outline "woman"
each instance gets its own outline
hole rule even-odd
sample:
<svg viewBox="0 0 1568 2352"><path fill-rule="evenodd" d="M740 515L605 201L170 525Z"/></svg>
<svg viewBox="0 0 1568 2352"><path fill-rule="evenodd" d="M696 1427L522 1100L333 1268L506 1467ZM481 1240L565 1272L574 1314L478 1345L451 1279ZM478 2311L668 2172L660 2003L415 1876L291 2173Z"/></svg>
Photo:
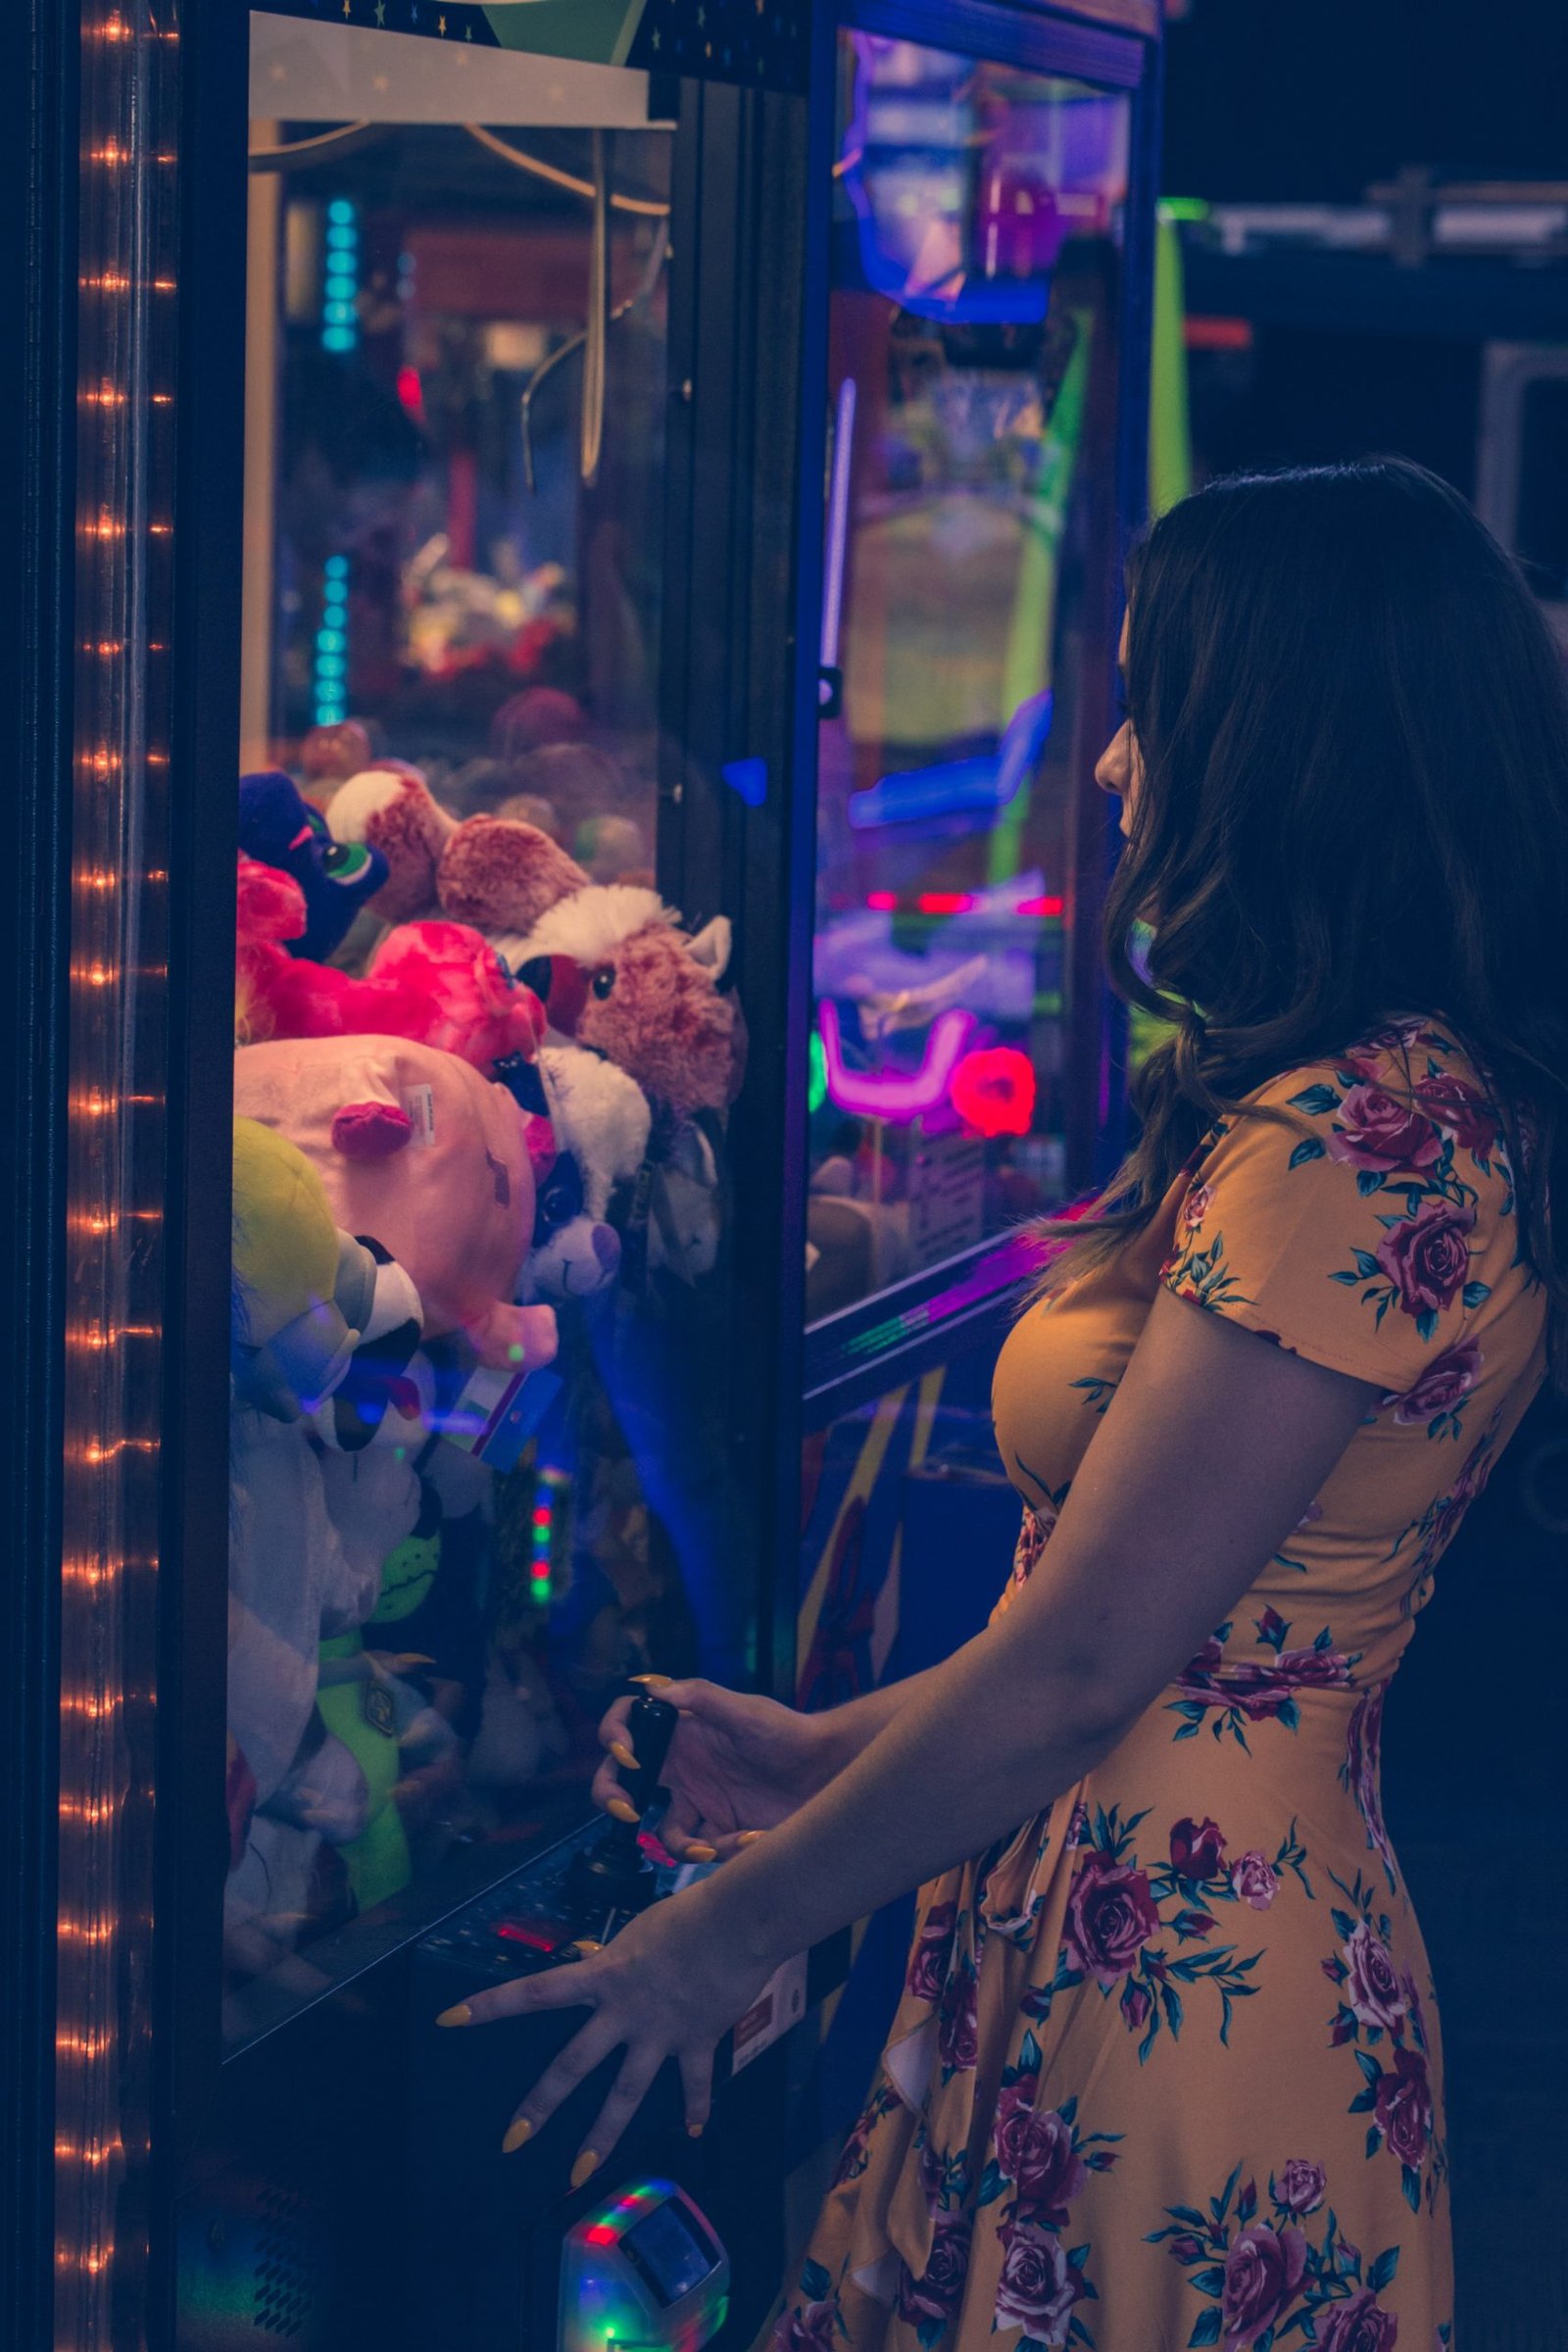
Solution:
<svg viewBox="0 0 1568 2352"><path fill-rule="evenodd" d="M679 2059L692 2128L707 2114L711 2046L783 1957L931 1874L884 2061L778 2325L781 2348L1095 2344L1101 2352L1308 2344L1340 2352L1439 2352L1452 2337L1441 2049L1425 1951L1378 1805L1382 1701L1442 1550L1541 1384L1568 1303L1568 1244L1551 1202L1568 1197L1568 1015L1559 957L1568 854L1568 715L1554 651L1516 572L1452 492L1410 465L1383 462L1214 485L1158 522L1133 569L1124 652L1129 717L1098 767L1127 836L1107 931L1119 989L1175 1025L1140 1082L1141 1139L1106 1201L1065 1232L1047 1287L1003 1348L993 1395L998 1441L1026 1507L1012 1578L987 1632L940 1668L816 1720L697 1684L677 1685L671 1835L736 1859L580 1967L477 1997L471 2017L587 2002L594 2015L517 2110L514 2145L614 2047L624 2063L574 2177L601 2162L664 2058ZM1126 948L1138 919L1153 926L1146 980Z"/></svg>

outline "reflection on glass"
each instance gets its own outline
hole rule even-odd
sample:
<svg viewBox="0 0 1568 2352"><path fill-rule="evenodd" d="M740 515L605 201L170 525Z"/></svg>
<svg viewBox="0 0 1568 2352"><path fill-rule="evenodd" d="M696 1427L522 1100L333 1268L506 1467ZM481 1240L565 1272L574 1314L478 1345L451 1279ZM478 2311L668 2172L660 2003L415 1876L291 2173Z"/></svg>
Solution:
<svg viewBox="0 0 1568 2352"><path fill-rule="evenodd" d="M1065 81L863 33L840 36L841 100L830 341L830 449L824 583L808 1315L813 1320L955 1254L1058 1199L1067 1180L1064 1029L1069 1016L1065 953L1088 744L1084 679L1105 663L1102 503L1115 377L1114 326L1128 141L1128 100Z"/></svg>
<svg viewBox="0 0 1568 2352"><path fill-rule="evenodd" d="M672 127L652 122L642 75L487 52L482 98L498 127L469 126L431 97L457 69L422 40L257 17L254 96L248 366L228 1690L227 2033L242 2040L482 1882L582 1798L601 1710L625 1674L653 1665L745 1679L752 1657L750 1584L709 1366L724 1312L724 1124L740 1066L723 921L688 937L653 896Z"/></svg>

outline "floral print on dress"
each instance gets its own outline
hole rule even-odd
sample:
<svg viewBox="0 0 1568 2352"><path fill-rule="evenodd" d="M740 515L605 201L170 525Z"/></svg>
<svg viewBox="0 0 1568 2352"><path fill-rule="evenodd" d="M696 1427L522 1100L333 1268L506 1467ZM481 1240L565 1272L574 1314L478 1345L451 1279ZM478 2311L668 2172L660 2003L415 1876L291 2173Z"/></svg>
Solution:
<svg viewBox="0 0 1568 2352"><path fill-rule="evenodd" d="M1206 2206L1168 2205L1166 2226L1148 2233L1146 2243L1160 2244L1187 2275L1188 2285L1203 2300L1186 2342L1192 2347L1219 2345L1223 2352L1267 2352L1286 2339L1314 2346L1317 2352L1395 2352L1398 2316L1379 2301L1397 2277L1401 2248L1396 2242L1367 2263L1360 2248L1344 2236L1332 2206L1318 2233L1302 2225L1324 2205L1328 2182L1323 2164L1295 2158L1268 2179L1268 2218L1261 2218L1256 2180L1242 2180L1241 2163Z"/></svg>
<svg viewBox="0 0 1568 2352"><path fill-rule="evenodd" d="M1078 2306L1097 2299L1097 2289L1089 2273L1090 2241L1068 2246L1072 2207L1094 2173L1107 2173L1116 2161L1121 2132L1080 2132L1076 2096L1052 2109L1041 2098L1042 2050L1033 2032L1024 2033L1015 2062L1004 2068L989 2157L979 2187L979 2206L998 2206L998 2235L1004 2254L991 2328L1022 2328L1019 2348L1096 2343L1092 2327Z"/></svg>
<svg viewBox="0 0 1568 2352"><path fill-rule="evenodd" d="M1250 1753L1244 1724L1275 1721L1296 1732L1301 1722L1298 1694L1310 1690L1348 1690L1361 1653L1339 1650L1329 1627L1323 1626L1308 1644L1286 1645L1293 1626L1270 1604L1253 1620L1257 1646L1272 1653L1268 1660L1229 1658L1227 1651L1235 1621L1219 1626L1175 1681L1176 1697L1165 1702L1165 1710L1182 1719L1172 1736L1176 1741L1195 1738L1205 1722L1216 1740L1228 1734L1238 1746Z"/></svg>
<svg viewBox="0 0 1568 2352"><path fill-rule="evenodd" d="M1384 2150L1399 2164L1401 2192L1413 2213L1433 2206L1447 2170L1446 2145L1437 2128L1424 2012L1412 1974L1396 1968L1389 1947L1393 1925L1388 1913L1373 1913L1374 1894L1357 1872L1352 1886L1334 1878L1348 1907L1335 1907L1330 1915L1341 1941L1338 1953L1322 1962L1323 1972L1340 1989L1340 2001L1329 2030L1332 2047L1349 2046L1362 2075L1363 2088L1348 2104L1348 2113L1371 2115L1364 2146L1368 2161Z"/></svg>
<svg viewBox="0 0 1568 2352"><path fill-rule="evenodd" d="M1435 1567L1452 1540L1469 1507L1486 1487L1495 1460L1502 1414L1499 1406L1466 1459L1452 1485L1429 1502L1422 1514L1403 1528L1384 1558L1393 1561L1413 1536L1416 1545L1409 1580L1399 1605L1402 1618L1417 1614L1431 1599Z"/></svg>
<svg viewBox="0 0 1568 2352"><path fill-rule="evenodd" d="M1023 1994L1022 2014L1039 2024L1049 2020L1058 1998L1091 1981L1106 2000L1113 1992L1126 2031L1139 2036L1138 2057L1145 2064L1162 2032L1177 2040L1187 2020L1184 1995L1200 1986L1217 1995L1217 2039L1228 2044L1236 2001L1253 1996L1258 1953L1241 1957L1236 1941L1210 1943L1220 1905L1266 1911L1278 1894L1282 1873L1292 1871L1311 1896L1294 1820L1272 1860L1255 1848L1228 1862L1222 1834L1213 1822L1179 1821L1169 1833L1169 1860L1162 1865L1141 1866L1132 1842L1148 1809L1123 1820L1116 1806L1098 1809L1069 1888L1061 1945L1053 1977Z"/></svg>

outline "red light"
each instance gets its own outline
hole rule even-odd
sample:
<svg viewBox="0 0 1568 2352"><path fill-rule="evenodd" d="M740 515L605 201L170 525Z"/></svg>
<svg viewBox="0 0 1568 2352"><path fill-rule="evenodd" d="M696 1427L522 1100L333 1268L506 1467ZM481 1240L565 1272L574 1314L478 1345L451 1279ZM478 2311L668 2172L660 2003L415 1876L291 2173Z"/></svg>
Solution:
<svg viewBox="0 0 1568 2352"><path fill-rule="evenodd" d="M606 2224L595 2224L587 2227L583 2232L585 2241L588 2245L596 2247L613 2247L617 2242L617 2231L612 2226Z"/></svg>
<svg viewBox="0 0 1568 2352"><path fill-rule="evenodd" d="M970 910L974 904L972 894L962 893L923 893L918 896L915 903L918 912L926 914L955 914Z"/></svg>
<svg viewBox="0 0 1568 2352"><path fill-rule="evenodd" d="M416 416L422 416L423 409L421 380L417 369L409 365L399 368L396 381L397 397L408 413Z"/></svg>
<svg viewBox="0 0 1568 2352"><path fill-rule="evenodd" d="M1016 915L1054 918L1060 918L1064 912L1065 903L1061 896L1043 896L1029 899L1018 903L1015 909Z"/></svg>
<svg viewBox="0 0 1568 2352"><path fill-rule="evenodd" d="M1184 321L1183 340L1188 350L1247 350L1252 346L1253 328L1250 320L1235 318L1192 316Z"/></svg>
<svg viewBox="0 0 1568 2352"><path fill-rule="evenodd" d="M952 1105L965 1124L987 1138L1028 1134L1033 1120L1037 1089L1035 1073L1027 1055L1014 1047L1000 1047L967 1054L954 1073L951 1089Z"/></svg>
<svg viewBox="0 0 1568 2352"><path fill-rule="evenodd" d="M873 891L866 895L865 905L868 910L877 911L896 911L898 905L897 893L888 891Z"/></svg>
<svg viewBox="0 0 1568 2352"><path fill-rule="evenodd" d="M504 1920L495 1925L494 1933L497 1938L512 1941L546 1954L554 1952L562 1942L562 1933L554 1930L542 1931L515 1921Z"/></svg>

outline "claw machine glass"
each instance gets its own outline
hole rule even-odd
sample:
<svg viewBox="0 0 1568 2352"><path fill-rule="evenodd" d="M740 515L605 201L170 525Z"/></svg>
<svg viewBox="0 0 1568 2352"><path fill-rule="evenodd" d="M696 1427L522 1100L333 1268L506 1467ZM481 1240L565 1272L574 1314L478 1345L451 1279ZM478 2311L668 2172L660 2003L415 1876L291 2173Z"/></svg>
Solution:
<svg viewBox="0 0 1568 2352"><path fill-rule="evenodd" d="M653 2266L692 2346L765 2294L781 2039L822 1988L806 1967L729 2041L710 2145L691 2147L666 2083L585 2199L568 2191L568 2139L503 2156L502 2132L550 2040L434 2033L465 1987L558 1963L703 1860L637 1845L587 1871L598 1719L642 1669L775 1686L795 1582L778 1434L796 1410L799 1295L778 1276L787 1210L783 1035L793 815L808 29L804 10L622 6L213 0L185 21L149 0L94 1L57 39L63 268L52 297L80 329L53 355L77 432L49 644L76 682L71 740L29 852L61 893L25 934L66 1011L39 1022L39 1134L68 1128L38 1347L60 1444L61 1833L56 2341L214 2351L272 2332L310 2346L555 2342L564 2239L619 2210L633 2254L697 2213L719 2250L698 2280Z"/></svg>
<svg viewBox="0 0 1568 2352"><path fill-rule="evenodd" d="M989 1431L990 1365L1039 1257L1029 1228L1107 1176L1121 1149L1124 1038L1102 976L1098 924L1115 835L1093 766L1113 728L1121 560L1144 506L1158 12L1130 5L1045 18L1005 8L906 9L852 5L837 35L808 1138L806 1415L798 1696L827 1705L935 1662L980 1629L1007 1572L1018 1516ZM836 2020L823 2080L860 2081L874 2057L875 2007L850 1998ZM899 1965L904 1929L882 1921L868 1933L859 1973L873 1982Z"/></svg>

